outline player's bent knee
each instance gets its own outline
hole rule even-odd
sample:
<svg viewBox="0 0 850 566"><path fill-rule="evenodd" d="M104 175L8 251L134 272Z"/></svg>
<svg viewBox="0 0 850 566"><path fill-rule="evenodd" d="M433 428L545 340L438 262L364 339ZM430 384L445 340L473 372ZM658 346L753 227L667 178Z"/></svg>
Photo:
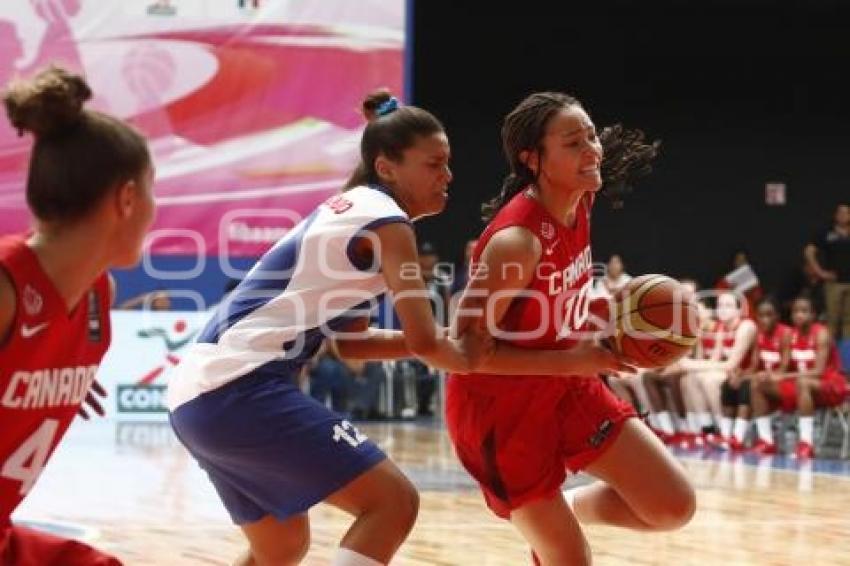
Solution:
<svg viewBox="0 0 850 566"><path fill-rule="evenodd" d="M389 503L394 511L399 527L403 529L405 533L409 532L412 528L418 515L420 502L419 494L415 487L408 481L399 481L397 487L392 491L394 496Z"/></svg>
<svg viewBox="0 0 850 566"><path fill-rule="evenodd" d="M672 487L663 498L657 499L652 511L648 513L647 519L651 526L658 530L674 530L680 528L689 523L696 511L696 494L690 483L685 482L680 485Z"/></svg>
<svg viewBox="0 0 850 566"><path fill-rule="evenodd" d="M251 553L255 566L276 566L294 564L298 564L306 557L310 544L310 535L308 531L299 537L292 536L282 539L273 547L265 547L261 549L252 546Z"/></svg>
<svg viewBox="0 0 850 566"><path fill-rule="evenodd" d="M290 564L297 564L306 556L310 545L310 530L308 521L299 521L288 524L285 530L277 529L272 533L268 532L261 536L248 537L251 541L251 554L254 564L260 566Z"/></svg>
<svg viewBox="0 0 850 566"><path fill-rule="evenodd" d="M383 518L387 525L386 533L397 532L404 537L412 528L418 515L420 501L417 489L401 472L384 474L381 479L381 489L372 493L362 511L364 513L374 514Z"/></svg>

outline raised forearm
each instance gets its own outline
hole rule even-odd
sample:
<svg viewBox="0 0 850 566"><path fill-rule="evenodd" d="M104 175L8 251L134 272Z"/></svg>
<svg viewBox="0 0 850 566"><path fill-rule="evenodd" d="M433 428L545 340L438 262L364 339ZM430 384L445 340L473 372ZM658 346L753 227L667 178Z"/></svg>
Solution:
<svg viewBox="0 0 850 566"><path fill-rule="evenodd" d="M413 354L408 347L401 331L393 330L385 330L373 328L369 328L353 337L338 337L333 340L341 358L361 360L379 360L377 361L411 358Z"/></svg>

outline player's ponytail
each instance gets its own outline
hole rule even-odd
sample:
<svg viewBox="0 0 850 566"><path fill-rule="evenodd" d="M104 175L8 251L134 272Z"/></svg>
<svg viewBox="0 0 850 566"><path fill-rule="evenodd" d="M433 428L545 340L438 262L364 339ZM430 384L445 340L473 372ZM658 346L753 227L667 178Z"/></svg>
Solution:
<svg viewBox="0 0 850 566"><path fill-rule="evenodd" d="M526 186L537 182L537 174L531 171L524 162L523 155L536 150L542 158L544 150L542 141L549 121L561 110L581 103L576 99L563 93L551 92L542 92L529 95L506 116L502 130L503 150L510 167L510 173L504 182L500 194L482 205L483 218L487 223L512 198ZM656 156L660 145L659 141L647 143L643 132L639 130L628 130L618 124L601 130L600 139L603 149L603 159L601 165L603 184L601 191L613 201L615 207L620 207L624 196L631 192L635 181L651 172L651 163Z"/></svg>
<svg viewBox="0 0 850 566"><path fill-rule="evenodd" d="M489 222L503 206L524 188L534 181L531 179L526 179L511 172L504 180L499 195L484 203L481 208L482 212L482 217L485 222Z"/></svg>
<svg viewBox="0 0 850 566"><path fill-rule="evenodd" d="M387 89L381 89L368 95L362 105L362 111L368 122L361 139L361 161L344 186L343 191L360 185L371 184L379 184L381 181L375 169L375 161L380 154L394 161L401 161L403 152L415 144L418 137L428 136L444 131L443 125L432 114L418 107L402 105Z"/></svg>
<svg viewBox="0 0 850 566"><path fill-rule="evenodd" d="M602 129L599 136L603 149L603 159L600 167L603 184L600 193L611 199L614 208L622 208L623 198L632 192L634 183L639 179L649 174L652 170L651 164L657 155L660 144L659 139L647 144L643 131L636 129L631 130L623 128L619 123Z"/></svg>
<svg viewBox="0 0 850 566"><path fill-rule="evenodd" d="M377 109L392 98L391 92L387 89L378 89L368 95L361 104L361 112L368 122L372 122L377 116ZM344 192L354 187L368 183L368 178L366 169L361 158L356 167L341 190Z"/></svg>

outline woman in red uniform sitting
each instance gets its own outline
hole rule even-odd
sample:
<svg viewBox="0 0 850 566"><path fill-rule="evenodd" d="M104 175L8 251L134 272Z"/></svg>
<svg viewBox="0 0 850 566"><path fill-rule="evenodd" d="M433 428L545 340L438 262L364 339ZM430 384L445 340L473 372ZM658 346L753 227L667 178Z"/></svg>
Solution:
<svg viewBox="0 0 850 566"><path fill-rule="evenodd" d="M786 372L789 364L792 329L780 321L778 308L771 298L765 298L759 302L756 310L758 330L752 365L756 370L752 378L752 391L774 380L776 376ZM765 396L754 393L752 397L753 410L758 436L752 447L753 452L764 454L776 454L770 416L766 414Z"/></svg>
<svg viewBox="0 0 850 566"><path fill-rule="evenodd" d="M799 411L799 440L795 451L798 458L805 459L814 457L814 412L817 407L830 407L840 405L847 396L847 379L843 373L837 349L826 326L815 322L815 314L810 297L801 296L792 303L792 318L793 328L790 339L786 346L790 363L790 374L774 374L770 379L762 380L754 392L754 406L757 417L765 416L771 401L777 403L784 412Z"/></svg>
<svg viewBox="0 0 850 566"><path fill-rule="evenodd" d="M746 317L740 297L731 291L720 292L717 301L717 319L713 331L702 338L707 359L701 360L684 359L680 363L685 370L692 372L694 382L707 400L716 421L720 426L720 437L715 437L712 433L706 436L706 443L719 448L738 450L743 449L743 442L750 420L750 385L748 379L751 372L749 366L757 333L756 324Z"/></svg>

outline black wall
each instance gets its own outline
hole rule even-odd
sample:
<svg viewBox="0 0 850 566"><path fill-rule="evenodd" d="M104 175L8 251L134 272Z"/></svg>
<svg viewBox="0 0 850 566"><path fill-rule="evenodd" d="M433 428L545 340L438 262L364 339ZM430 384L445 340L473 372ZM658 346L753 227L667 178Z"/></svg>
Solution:
<svg viewBox="0 0 850 566"><path fill-rule="evenodd" d="M768 289L778 286L799 261L802 244L828 222L836 202L850 200L850 2L817 0L792 2L760 1L637 1L484 3L435 0L419 0L414 3L413 102L432 111L445 122L452 143L454 179L448 211L421 223L419 235L433 241L446 259L459 259L463 241L480 233L479 204L498 190L506 169L500 150L499 130L502 118L526 93L548 89L563 90L580 98L599 127L618 121L641 128L664 142L656 170L617 212L601 199L595 209L593 239L596 260L621 252L631 273L659 272L695 276L708 285L725 270L735 249L745 247ZM764 183L774 179L788 184L788 205L782 208L764 205Z"/></svg>

